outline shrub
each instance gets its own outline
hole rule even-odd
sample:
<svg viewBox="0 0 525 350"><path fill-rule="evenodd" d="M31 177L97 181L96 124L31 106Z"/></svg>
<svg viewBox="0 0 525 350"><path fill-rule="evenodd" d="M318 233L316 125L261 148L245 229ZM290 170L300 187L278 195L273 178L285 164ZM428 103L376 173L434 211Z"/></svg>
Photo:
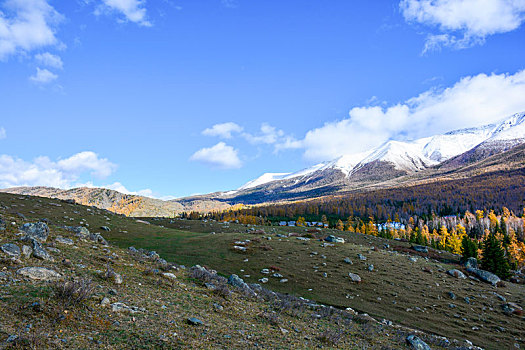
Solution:
<svg viewBox="0 0 525 350"><path fill-rule="evenodd" d="M341 339L343 335L343 331L339 329L335 329L337 330L326 330L319 334L318 338L321 342L332 345L337 345Z"/></svg>
<svg viewBox="0 0 525 350"><path fill-rule="evenodd" d="M91 280L82 278L73 281L57 282L54 287L55 297L60 300L66 305L83 303L90 298L93 294L95 288Z"/></svg>

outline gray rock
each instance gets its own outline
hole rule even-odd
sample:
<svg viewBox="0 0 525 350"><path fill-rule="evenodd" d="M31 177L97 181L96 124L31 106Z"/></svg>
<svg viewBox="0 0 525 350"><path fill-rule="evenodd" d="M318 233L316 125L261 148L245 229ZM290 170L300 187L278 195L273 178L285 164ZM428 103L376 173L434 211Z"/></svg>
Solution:
<svg viewBox="0 0 525 350"><path fill-rule="evenodd" d="M409 344L413 349L420 350L431 350L431 348L422 340L418 337L414 335L410 335L406 338L407 344Z"/></svg>
<svg viewBox="0 0 525 350"><path fill-rule="evenodd" d="M77 237L85 239L89 238L90 234L89 230L85 227L81 226L69 226L65 228L75 233Z"/></svg>
<svg viewBox="0 0 525 350"><path fill-rule="evenodd" d="M70 238L65 238L61 236L57 236L55 240L56 240L57 243L68 245L72 245L74 244L73 240L69 239Z"/></svg>
<svg viewBox="0 0 525 350"><path fill-rule="evenodd" d="M499 282L501 281L499 277L496 275L490 272L483 270L475 268L467 268L467 271L474 274L480 279L485 282L490 283L495 286Z"/></svg>
<svg viewBox="0 0 525 350"><path fill-rule="evenodd" d="M33 239L33 244L32 248L33 250L32 255L37 258L40 259L49 261L53 261L54 260L51 256L42 246L38 241L34 240Z"/></svg>
<svg viewBox="0 0 525 350"><path fill-rule="evenodd" d="M350 273L348 274L350 278L353 282L360 283L361 281L361 277L359 275L352 273Z"/></svg>
<svg viewBox="0 0 525 350"><path fill-rule="evenodd" d="M335 243L345 243L345 242L344 238L333 236L335 235L330 235L324 239L326 240L324 241Z"/></svg>
<svg viewBox="0 0 525 350"><path fill-rule="evenodd" d="M523 310L522 307L521 307L515 303L509 302L511 303L502 304L501 307L506 315L516 314L521 315Z"/></svg>
<svg viewBox="0 0 525 350"><path fill-rule="evenodd" d="M235 274L229 275L227 283L233 286L238 288L245 289L245 288L249 289L249 287L244 281L244 280L237 275Z"/></svg>
<svg viewBox="0 0 525 350"><path fill-rule="evenodd" d="M0 248L4 253L10 256L18 258L21 254L21 252L20 248L16 245L11 243L6 243L8 244L3 244Z"/></svg>
<svg viewBox="0 0 525 350"><path fill-rule="evenodd" d="M500 300L504 302L508 301L506 299L506 298L501 295L497 294L499 293L494 293L495 296Z"/></svg>
<svg viewBox="0 0 525 350"><path fill-rule="evenodd" d="M101 229L108 232L112 230L108 227L106 226L101 226L100 229Z"/></svg>
<svg viewBox="0 0 525 350"><path fill-rule="evenodd" d="M413 247L412 245L412 249L413 249L418 252L424 253L428 253L428 248L425 246L418 245L414 245Z"/></svg>
<svg viewBox="0 0 525 350"><path fill-rule="evenodd" d="M204 325L204 322L197 318L193 317L187 319L187 323L191 325L197 326L202 325Z"/></svg>
<svg viewBox="0 0 525 350"><path fill-rule="evenodd" d="M135 313L140 311L144 311L144 309L139 309L139 308L135 306L131 306L131 307L121 302L117 302L112 304L111 303L112 311L113 312L126 312Z"/></svg>
<svg viewBox="0 0 525 350"><path fill-rule="evenodd" d="M91 233L88 238L95 242L99 243L102 245L108 245L108 243L103 236L99 233Z"/></svg>
<svg viewBox="0 0 525 350"><path fill-rule="evenodd" d="M274 273L272 276L276 278L283 278L284 276L282 274L278 273Z"/></svg>
<svg viewBox="0 0 525 350"><path fill-rule="evenodd" d="M471 257L469 258L468 258L464 265L468 270L468 268L472 268L477 269L478 267L478 263L476 258L472 257Z"/></svg>
<svg viewBox="0 0 525 350"><path fill-rule="evenodd" d="M265 277L258 280L258 281L262 283L267 283L268 282L268 278Z"/></svg>
<svg viewBox="0 0 525 350"><path fill-rule="evenodd" d="M375 265L371 264L369 265L368 266L368 271L372 272L374 270L374 266Z"/></svg>
<svg viewBox="0 0 525 350"><path fill-rule="evenodd" d="M357 256L360 260L365 261L367 260L366 256L365 256L361 254L357 254Z"/></svg>
<svg viewBox="0 0 525 350"><path fill-rule="evenodd" d="M450 298L450 299L454 300L456 299L456 295L452 292L450 291L447 293Z"/></svg>
<svg viewBox="0 0 525 350"><path fill-rule="evenodd" d="M166 273L162 273L162 276L168 279L174 280L177 279L176 275L175 275L172 273L164 272Z"/></svg>
<svg viewBox="0 0 525 350"><path fill-rule="evenodd" d="M22 247L22 255L23 255L25 259L29 259L31 257L33 250L30 246L24 245Z"/></svg>
<svg viewBox="0 0 525 350"><path fill-rule="evenodd" d="M452 269L452 270L447 271L448 274L454 277L461 279L466 279L466 277L464 273L456 269Z"/></svg>
<svg viewBox="0 0 525 350"><path fill-rule="evenodd" d="M49 229L48 225L44 222L39 222L35 223L26 223L19 229L23 232L29 237L36 240L40 242L44 242L47 240L49 233Z"/></svg>
<svg viewBox="0 0 525 350"><path fill-rule="evenodd" d="M42 280L47 281L61 279L61 275L57 272L53 270L42 267L26 267L18 270L17 269L17 273L21 275L29 278L35 280Z"/></svg>
<svg viewBox="0 0 525 350"><path fill-rule="evenodd" d="M352 265L353 263L351 259L347 257L345 257L343 261L344 262L348 264Z"/></svg>

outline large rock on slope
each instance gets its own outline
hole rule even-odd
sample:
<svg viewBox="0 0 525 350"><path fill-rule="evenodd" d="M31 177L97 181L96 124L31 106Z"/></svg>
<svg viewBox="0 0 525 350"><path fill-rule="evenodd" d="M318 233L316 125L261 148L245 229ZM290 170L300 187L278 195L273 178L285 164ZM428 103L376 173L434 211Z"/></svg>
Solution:
<svg viewBox="0 0 525 350"><path fill-rule="evenodd" d="M46 241L48 237L49 233L49 229L48 225L44 222L39 222L35 223L26 223L19 229L23 232L30 238L34 239L42 243Z"/></svg>
<svg viewBox="0 0 525 350"><path fill-rule="evenodd" d="M474 274L480 279L483 281L490 283L495 286L497 283L501 281L499 277L491 272L475 268L467 268L467 271Z"/></svg>
<svg viewBox="0 0 525 350"><path fill-rule="evenodd" d="M23 276L27 277L31 279L36 280L50 281L60 279L61 275L57 272L53 270L47 268L41 267L26 267L18 270L17 269L17 273Z"/></svg>

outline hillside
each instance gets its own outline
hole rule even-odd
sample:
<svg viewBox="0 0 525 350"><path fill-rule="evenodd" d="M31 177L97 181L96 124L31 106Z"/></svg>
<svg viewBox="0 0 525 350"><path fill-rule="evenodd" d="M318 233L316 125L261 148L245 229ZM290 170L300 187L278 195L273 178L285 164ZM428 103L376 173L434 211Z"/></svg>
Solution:
<svg viewBox="0 0 525 350"><path fill-rule="evenodd" d="M414 330L422 325L417 321L408 328L385 320L379 322L365 313L327 307L312 301L274 292L253 284L245 285L239 280L231 284L210 269L215 268L220 271L238 270L225 261L226 265L203 254L201 261L209 266L208 270L200 267L189 268L179 265L189 259L174 258L160 237L180 239L197 238L207 240L217 237L230 241L241 235L236 233L215 235L185 231L141 222L101 210L50 199L0 194L2 289L0 301L1 342L3 348L59 349L72 348L136 349L143 348L240 348L343 348L347 349L378 348L410 348L409 341L425 341L435 349L456 349L468 344L462 339L457 341ZM295 279L283 264L282 273L288 275L289 282L279 285L295 285ZM513 335L514 322L509 318L507 339ZM159 255L149 251L148 245L163 248ZM359 294L360 284L354 286L347 280L346 285ZM105 230L101 231L109 243L95 233L103 224ZM235 260L254 257L258 254L238 255ZM520 293L513 286L506 290L509 294ZM138 249L126 247L131 240ZM243 228L237 225L233 231ZM47 222L35 225L40 220Z"/></svg>

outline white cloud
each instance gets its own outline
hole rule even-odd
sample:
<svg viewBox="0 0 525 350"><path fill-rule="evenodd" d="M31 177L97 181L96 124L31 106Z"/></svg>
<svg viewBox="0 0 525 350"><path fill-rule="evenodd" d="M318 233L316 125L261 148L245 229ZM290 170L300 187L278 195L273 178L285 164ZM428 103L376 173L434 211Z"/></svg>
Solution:
<svg viewBox="0 0 525 350"><path fill-rule="evenodd" d="M7 138L7 133L4 127L0 127L0 140L3 139Z"/></svg>
<svg viewBox="0 0 525 350"><path fill-rule="evenodd" d="M366 151L391 139L414 139L465 127L477 126L497 121L517 112L525 111L525 69L514 74L483 74L465 77L447 89L432 89L404 102L384 108L380 106L368 106L351 108L349 118L338 121L328 122L324 126L308 131L303 139L299 140L289 138L283 143L276 145L276 149L303 148L305 159L320 161L329 160L341 155Z"/></svg>
<svg viewBox="0 0 525 350"><path fill-rule="evenodd" d="M213 166L225 169L241 168L242 163L238 155L238 151L231 146L228 145L223 142L220 142L215 145L209 148L203 148L194 153L189 160L202 162L207 164Z"/></svg>
<svg viewBox="0 0 525 350"><path fill-rule="evenodd" d="M401 0L400 8L406 20L436 27L440 30L441 34L432 34L428 36L424 52L445 46L457 48L465 48L476 44L483 43L487 36L516 30L525 20L525 0Z"/></svg>
<svg viewBox="0 0 525 350"><path fill-rule="evenodd" d="M228 122L224 123L216 124L209 128L202 131L202 134L208 136L216 136L227 139L231 138L233 133L238 133L242 132L243 128L237 124L233 122Z"/></svg>
<svg viewBox="0 0 525 350"><path fill-rule="evenodd" d="M35 57L36 61L43 65L54 68L58 69L62 69L63 67L63 63L60 57L56 55L54 55L48 52L44 52L46 53L42 53L35 55Z"/></svg>
<svg viewBox="0 0 525 350"><path fill-rule="evenodd" d="M55 34L57 25L62 21L63 16L56 11L46 0L7 0L0 5L0 60L4 60L11 55L23 52L29 52L36 49L59 44ZM6 12L1 12L3 8Z"/></svg>
<svg viewBox="0 0 525 350"><path fill-rule="evenodd" d="M98 7L95 13L100 14L104 12L116 12L120 13L124 16L126 21L133 22L142 26L152 26L151 22L148 21L147 16L145 5L146 1L144 0L102 0L102 5Z"/></svg>
<svg viewBox="0 0 525 350"><path fill-rule="evenodd" d="M38 157L32 161L26 161L19 158L8 155L0 155L0 188L4 188L20 186L48 186L62 188L70 188L83 174L88 173L92 176L101 178L111 175L116 169L116 165L112 163L107 159L99 157L96 153L87 151L78 153L68 158L56 161L53 161L44 156Z"/></svg>
<svg viewBox="0 0 525 350"><path fill-rule="evenodd" d="M55 74L46 69L42 69L37 67L37 72L32 77L31 75L29 79L35 83L40 84L47 84L57 79L58 77L59 76Z"/></svg>
<svg viewBox="0 0 525 350"><path fill-rule="evenodd" d="M253 144L274 144L278 142L284 136L284 132L266 123L263 123L260 128L260 133L255 135L247 133L243 133L243 137L249 142Z"/></svg>

